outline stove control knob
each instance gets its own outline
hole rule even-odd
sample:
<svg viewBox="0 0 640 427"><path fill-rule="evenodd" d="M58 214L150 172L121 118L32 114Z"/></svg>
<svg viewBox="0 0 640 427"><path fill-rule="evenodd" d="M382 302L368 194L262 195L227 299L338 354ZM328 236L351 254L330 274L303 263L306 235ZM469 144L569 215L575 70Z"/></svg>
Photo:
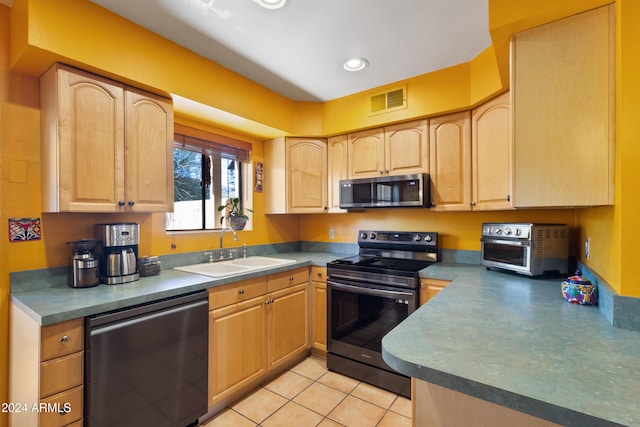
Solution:
<svg viewBox="0 0 640 427"><path fill-rule="evenodd" d="M414 237L412 238L414 242L420 242L422 240L422 236L418 235L420 234L416 234L412 236Z"/></svg>
<svg viewBox="0 0 640 427"><path fill-rule="evenodd" d="M367 233L363 233L365 232L361 233L360 237L362 238L360 239L367 239L368 236Z"/></svg>
<svg viewBox="0 0 640 427"><path fill-rule="evenodd" d="M371 233L370 235L370 239L372 240L376 239L376 235L375 233Z"/></svg>
<svg viewBox="0 0 640 427"><path fill-rule="evenodd" d="M512 230L509 228L505 228L504 232L507 236L512 234Z"/></svg>
<svg viewBox="0 0 640 427"><path fill-rule="evenodd" d="M495 229L495 234L497 235L501 235L502 233L502 229L498 228Z"/></svg>
<svg viewBox="0 0 640 427"><path fill-rule="evenodd" d="M515 231L515 235L517 236L521 236L522 232L520 228L516 228Z"/></svg>
<svg viewBox="0 0 640 427"><path fill-rule="evenodd" d="M433 239L431 235L429 234L428 234L424 236L424 240L427 242L431 242Z"/></svg>

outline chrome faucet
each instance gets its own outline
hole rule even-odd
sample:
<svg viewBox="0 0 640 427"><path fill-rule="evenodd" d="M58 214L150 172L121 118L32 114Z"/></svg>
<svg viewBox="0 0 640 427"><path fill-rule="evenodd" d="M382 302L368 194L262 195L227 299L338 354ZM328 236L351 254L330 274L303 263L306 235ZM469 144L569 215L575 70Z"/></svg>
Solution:
<svg viewBox="0 0 640 427"><path fill-rule="evenodd" d="M230 231L232 232L234 237L234 241L238 242L238 238L236 232L233 228L229 227L226 227L221 230L220 234L220 238L219 242L220 242L219 246L220 254L220 259L224 259L223 250L223 236L225 231Z"/></svg>

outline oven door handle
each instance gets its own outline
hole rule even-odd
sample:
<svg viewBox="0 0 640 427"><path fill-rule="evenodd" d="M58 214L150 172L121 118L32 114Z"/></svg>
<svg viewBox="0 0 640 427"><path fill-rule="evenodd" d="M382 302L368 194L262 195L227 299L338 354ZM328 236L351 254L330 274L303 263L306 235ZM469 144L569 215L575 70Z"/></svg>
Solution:
<svg viewBox="0 0 640 427"><path fill-rule="evenodd" d="M513 246L526 247L530 246L530 241L528 240L523 241L515 240L516 241L510 240L503 240L492 238L482 237L480 241L484 243L499 244Z"/></svg>
<svg viewBox="0 0 640 427"><path fill-rule="evenodd" d="M414 295L410 292L408 292L389 290L381 290L377 289L369 288L365 286L356 286L340 283L330 280L326 283L337 289L356 291L356 292L385 297L396 296L403 296L411 298Z"/></svg>

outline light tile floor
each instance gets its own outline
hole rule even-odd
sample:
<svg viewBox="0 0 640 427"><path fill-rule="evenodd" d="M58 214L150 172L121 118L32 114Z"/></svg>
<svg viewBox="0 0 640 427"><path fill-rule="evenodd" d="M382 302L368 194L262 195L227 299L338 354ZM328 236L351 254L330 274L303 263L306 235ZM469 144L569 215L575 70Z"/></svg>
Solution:
<svg viewBox="0 0 640 427"><path fill-rule="evenodd" d="M411 427L411 400L348 377L327 370L326 361L322 358L311 356L302 362L272 381L235 404L204 424L204 427L309 427L313 426L324 427L340 426L351 427Z"/></svg>

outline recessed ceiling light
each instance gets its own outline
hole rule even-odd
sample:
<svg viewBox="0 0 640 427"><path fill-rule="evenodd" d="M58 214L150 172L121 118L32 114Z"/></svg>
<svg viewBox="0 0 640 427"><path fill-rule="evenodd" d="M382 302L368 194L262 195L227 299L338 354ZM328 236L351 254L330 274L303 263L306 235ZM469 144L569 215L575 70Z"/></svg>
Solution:
<svg viewBox="0 0 640 427"><path fill-rule="evenodd" d="M262 7L268 9L277 9L281 8L285 5L287 0L252 0L256 3Z"/></svg>
<svg viewBox="0 0 640 427"><path fill-rule="evenodd" d="M352 58L348 60L343 64L344 69L348 71L359 71L367 67L369 64L367 60L363 58Z"/></svg>

